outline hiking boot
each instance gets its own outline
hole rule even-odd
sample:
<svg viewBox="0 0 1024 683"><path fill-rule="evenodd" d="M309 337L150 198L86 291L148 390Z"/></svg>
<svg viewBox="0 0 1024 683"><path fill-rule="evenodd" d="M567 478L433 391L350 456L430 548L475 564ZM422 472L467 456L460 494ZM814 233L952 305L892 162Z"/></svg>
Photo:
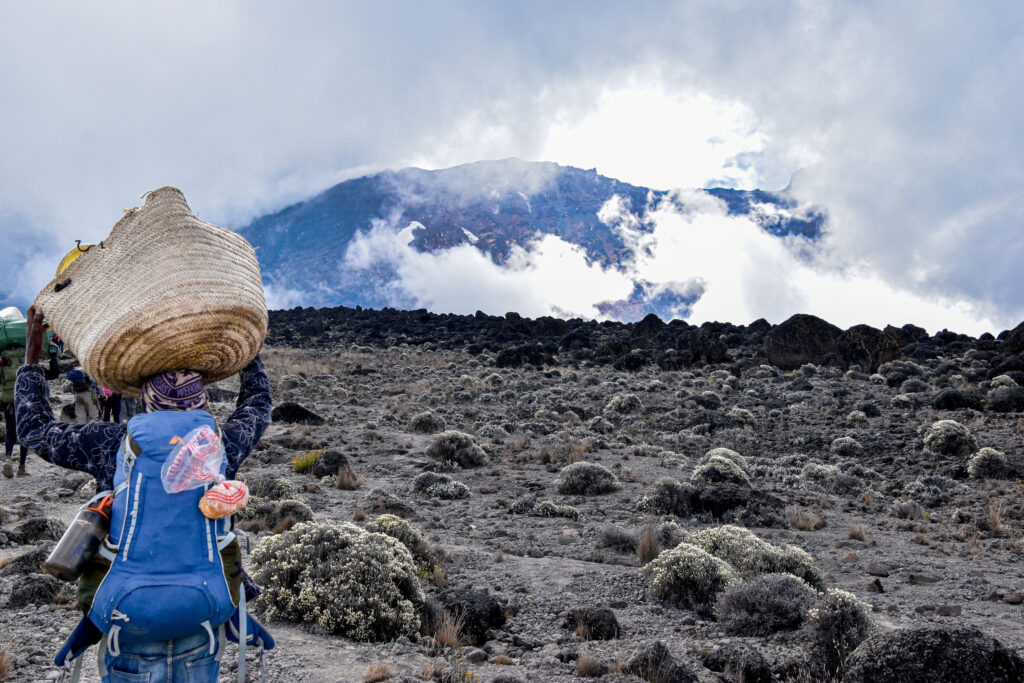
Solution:
<svg viewBox="0 0 1024 683"><path fill-rule="evenodd" d="M3 466L2 472L4 477L8 478L12 478L14 476L13 469L11 462L5 462Z"/></svg>
<svg viewBox="0 0 1024 683"><path fill-rule="evenodd" d="M25 466L20 464L17 474L18 477L24 477L29 476L29 474Z"/></svg>

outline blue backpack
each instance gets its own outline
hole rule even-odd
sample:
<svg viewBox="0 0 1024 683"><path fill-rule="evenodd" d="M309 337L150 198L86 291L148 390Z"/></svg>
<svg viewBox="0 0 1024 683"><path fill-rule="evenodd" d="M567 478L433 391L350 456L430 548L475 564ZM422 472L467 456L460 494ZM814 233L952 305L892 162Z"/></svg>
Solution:
<svg viewBox="0 0 1024 683"><path fill-rule="evenodd" d="M219 551L244 532L229 530L230 519L208 520L197 506L206 488L168 494L162 485L161 468L177 443L192 431L203 426L215 430L214 417L202 410L183 412L159 412L137 415L128 421L128 431L117 454L110 532L98 551L112 563L94 597L91 608L57 654L53 663L65 670L73 683L79 681L84 651L92 644L101 643L99 658L101 676L105 676L103 648L118 656L123 643L173 640L205 632L210 639L210 652L215 650L218 631L222 653L225 639L259 649L262 677L265 681L265 650L273 650L276 642L263 626L246 611L245 588L240 586L238 608L232 603ZM239 649L238 681L246 680L245 646ZM94 500L112 492L99 493Z"/></svg>
<svg viewBox="0 0 1024 683"><path fill-rule="evenodd" d="M213 652L216 646L215 634L230 618L235 610L224 574L219 548L232 541L227 519L208 520L197 507L208 486L172 494L165 491L161 477L161 466L174 448L190 432L204 426L216 431L215 419L203 410L183 412L167 411L138 415L128 422L128 434L117 455L117 468L114 479L115 493L107 551L116 549L108 572L98 588L88 617L105 636L108 650L116 657L123 644L175 640L207 632Z"/></svg>

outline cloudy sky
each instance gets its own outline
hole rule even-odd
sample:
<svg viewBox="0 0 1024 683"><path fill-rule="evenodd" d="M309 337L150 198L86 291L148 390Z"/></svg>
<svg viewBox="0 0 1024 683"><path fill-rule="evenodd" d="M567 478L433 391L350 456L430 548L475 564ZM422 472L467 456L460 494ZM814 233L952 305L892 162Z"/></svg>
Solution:
<svg viewBox="0 0 1024 683"><path fill-rule="evenodd" d="M842 322L858 316L874 324L913 322L974 332L1011 327L1024 317L1024 196L1024 5L1018 2L641 2L175 2L0 2L0 269L19 276L0 279L0 295L26 301L51 277L54 263L78 239L98 241L144 191L166 184L181 186L198 216L235 227L346 178L405 165L439 168L474 160L511 157L583 166L626 181L663 189L722 185L779 189L790 183L797 198L827 207L832 230L811 261L799 264L747 231L720 226L681 267L709 273L702 317L752 316L778 297ZM665 231L677 220L675 236L699 223L665 216Z"/></svg>

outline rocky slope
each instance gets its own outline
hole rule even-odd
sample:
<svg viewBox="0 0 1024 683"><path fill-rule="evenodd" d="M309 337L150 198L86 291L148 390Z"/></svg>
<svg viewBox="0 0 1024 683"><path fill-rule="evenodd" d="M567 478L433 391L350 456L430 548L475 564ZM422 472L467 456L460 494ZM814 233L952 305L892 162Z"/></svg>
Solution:
<svg viewBox="0 0 1024 683"><path fill-rule="evenodd" d="M1024 432L1024 326L985 340L906 328L842 330L805 316L774 327L764 323L695 327L649 319L635 325L344 309L274 311L266 359L275 390L275 421L241 473L258 497L241 523L255 535L249 569L258 576L311 523L345 522L394 535L410 549L393 554L412 574L417 627L397 626L385 642L367 642L310 612L270 624L281 645L270 657L270 681L575 681L598 674L604 681L1021 680L1023 670ZM45 665L75 620L68 586L39 577L38 564L56 530L47 518L67 521L92 490L88 477L62 472L32 457L29 478L0 481L3 515L0 543L0 650L11 653L11 681L49 680L57 673ZM235 386L228 380L214 390L214 411L221 420L231 412ZM356 609L345 591L320 593L326 609ZM54 382L54 407L71 401L62 384ZM341 566L327 576L345 579Z"/></svg>

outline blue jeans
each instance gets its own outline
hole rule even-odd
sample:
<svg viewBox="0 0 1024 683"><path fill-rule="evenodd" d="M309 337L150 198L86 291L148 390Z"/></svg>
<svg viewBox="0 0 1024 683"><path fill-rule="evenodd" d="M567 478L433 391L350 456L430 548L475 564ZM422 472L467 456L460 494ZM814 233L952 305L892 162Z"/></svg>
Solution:
<svg viewBox="0 0 1024 683"><path fill-rule="evenodd" d="M210 654L210 639L205 633L195 636L174 641L148 643L123 647L119 656L113 657L108 652L105 659L109 674L102 679L103 683L217 683L221 663L215 659L218 653Z"/></svg>

